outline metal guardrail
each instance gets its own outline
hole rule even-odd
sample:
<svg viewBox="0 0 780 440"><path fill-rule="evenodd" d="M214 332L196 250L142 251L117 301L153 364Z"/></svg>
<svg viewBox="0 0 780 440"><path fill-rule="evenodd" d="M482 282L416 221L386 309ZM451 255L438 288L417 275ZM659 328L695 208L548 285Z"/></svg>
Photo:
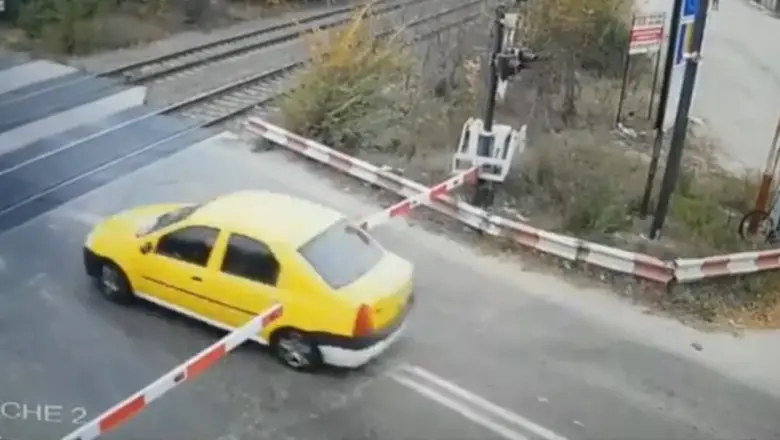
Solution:
<svg viewBox="0 0 780 440"><path fill-rule="evenodd" d="M438 198L429 208L491 236L510 240L524 247L569 261L587 264L611 271L634 276L641 279L668 286L677 283L687 283L719 277L740 275L780 269L780 250L726 254L694 259L684 258L664 260L644 254L624 250L548 231L491 214L481 209L448 196ZM254 139L263 139L336 169L353 177L406 197L411 197L427 190L426 186L335 150L316 141L305 138L257 117L250 117L245 125L245 130Z"/></svg>

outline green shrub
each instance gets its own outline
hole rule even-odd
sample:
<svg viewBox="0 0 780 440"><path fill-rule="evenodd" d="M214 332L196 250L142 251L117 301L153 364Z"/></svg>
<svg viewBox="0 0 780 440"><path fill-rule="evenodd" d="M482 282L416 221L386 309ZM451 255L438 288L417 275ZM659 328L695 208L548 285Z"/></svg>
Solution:
<svg viewBox="0 0 780 440"><path fill-rule="evenodd" d="M641 182L641 171L636 160L585 132L577 132L564 137L552 138L536 151L523 161L520 171L526 179L523 190L541 203L540 208L550 213L559 220L558 228L564 232L589 237L604 236L627 228L632 224L631 213L632 201Z"/></svg>
<svg viewBox="0 0 780 440"><path fill-rule="evenodd" d="M599 75L615 77L622 75L623 62L630 38L630 28L621 18L616 16L610 11L601 10L594 16L595 28L600 30L600 35L583 48L580 61L583 68Z"/></svg>
<svg viewBox="0 0 780 440"><path fill-rule="evenodd" d="M88 50L93 43L95 19L111 2L96 0L31 0L22 7L17 23L18 27L24 31L28 38L43 40L49 48L64 53L71 54Z"/></svg>

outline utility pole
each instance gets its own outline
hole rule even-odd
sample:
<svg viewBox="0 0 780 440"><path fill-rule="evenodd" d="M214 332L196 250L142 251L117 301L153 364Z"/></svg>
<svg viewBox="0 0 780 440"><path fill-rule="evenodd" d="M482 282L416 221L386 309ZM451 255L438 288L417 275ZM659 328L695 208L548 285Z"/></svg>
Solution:
<svg viewBox="0 0 780 440"><path fill-rule="evenodd" d="M756 198L754 208L754 212L766 212L768 207L772 186L780 164L780 144L777 143L780 139L780 119L778 119L763 172L762 178ZM754 235L757 231L759 224L760 217L755 215L750 217L745 235L745 237Z"/></svg>
<svg viewBox="0 0 780 440"><path fill-rule="evenodd" d="M484 111L483 129L479 136L479 141L477 149L477 155L483 157L492 157L494 142L493 126L498 84L498 62L501 55L504 36L504 20L505 10L504 6L497 6L494 22L493 48L490 55L487 97L486 104ZM472 203L481 207L486 207L493 203L494 195L494 186L492 181L479 179Z"/></svg>
<svg viewBox="0 0 780 440"><path fill-rule="evenodd" d="M683 79L679 104L673 129L670 149L659 195L658 203L649 234L650 239L655 239L659 237L667 215L671 197L675 189L681 166L683 149L687 132L689 115L701 53L709 3L709 0L700 0L694 24L692 48L691 53L686 56L686 67Z"/></svg>
<svg viewBox="0 0 780 440"><path fill-rule="evenodd" d="M654 183L663 144L663 139L664 131L663 127L666 116L666 112L674 67L675 55L678 41L680 24L684 0L674 0L665 63L658 108L654 125L655 135L651 158L643 195L640 207L640 217L645 218L649 211Z"/></svg>

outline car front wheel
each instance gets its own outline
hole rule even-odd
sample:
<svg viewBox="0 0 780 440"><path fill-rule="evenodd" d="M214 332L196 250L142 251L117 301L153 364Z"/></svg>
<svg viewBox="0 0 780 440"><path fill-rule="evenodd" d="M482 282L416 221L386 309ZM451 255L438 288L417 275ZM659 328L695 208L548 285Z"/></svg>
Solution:
<svg viewBox="0 0 780 440"><path fill-rule="evenodd" d="M124 272L116 264L107 261L102 264L100 269L98 281L98 286L102 294L111 301L122 304L128 304L134 297L130 284Z"/></svg>
<svg viewBox="0 0 780 440"><path fill-rule="evenodd" d="M288 329L279 331L272 339L271 347L275 356L283 365L294 370L310 372L319 368L322 364L322 359L320 351L316 344L304 333L296 330Z"/></svg>

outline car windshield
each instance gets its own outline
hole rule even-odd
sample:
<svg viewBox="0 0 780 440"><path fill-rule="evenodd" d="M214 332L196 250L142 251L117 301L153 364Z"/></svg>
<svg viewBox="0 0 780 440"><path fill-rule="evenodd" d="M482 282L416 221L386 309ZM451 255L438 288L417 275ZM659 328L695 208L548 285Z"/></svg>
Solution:
<svg viewBox="0 0 780 440"><path fill-rule="evenodd" d="M336 290L353 283L375 266L383 256L383 250L376 242L363 231L344 220L336 223L309 241L300 248L299 252L332 289Z"/></svg>
<svg viewBox="0 0 780 440"><path fill-rule="evenodd" d="M191 215L203 205L198 204L196 205L190 205L178 208L168 212L159 216L149 225L143 227L138 233L139 237L153 233L181 221L185 219Z"/></svg>

